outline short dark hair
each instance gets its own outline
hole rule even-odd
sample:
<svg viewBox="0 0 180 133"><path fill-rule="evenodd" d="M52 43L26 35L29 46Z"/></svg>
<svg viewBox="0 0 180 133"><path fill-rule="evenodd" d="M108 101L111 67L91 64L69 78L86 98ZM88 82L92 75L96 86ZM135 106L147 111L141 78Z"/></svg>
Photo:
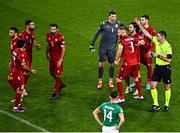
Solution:
<svg viewBox="0 0 180 133"><path fill-rule="evenodd" d="M110 15L108 16L116 14L116 11L112 10L111 11L110 10L108 14Z"/></svg>
<svg viewBox="0 0 180 133"><path fill-rule="evenodd" d="M149 16L147 15L142 15L144 16L140 16L142 17L148 20L149 20Z"/></svg>
<svg viewBox="0 0 180 133"><path fill-rule="evenodd" d="M125 29L126 31L126 27L123 25L122 25L118 27L120 28L118 29Z"/></svg>
<svg viewBox="0 0 180 133"><path fill-rule="evenodd" d="M26 20L25 22L25 26L30 25L31 22L33 22L33 20Z"/></svg>
<svg viewBox="0 0 180 133"><path fill-rule="evenodd" d="M166 38L167 37L167 33L164 31L159 31L158 33L162 36L164 36Z"/></svg>
<svg viewBox="0 0 180 133"><path fill-rule="evenodd" d="M11 27L10 30L14 30L15 33L18 33L19 31L17 27Z"/></svg>
<svg viewBox="0 0 180 133"><path fill-rule="evenodd" d="M49 25L51 26L49 27L54 27L58 28L58 25L54 23L53 23Z"/></svg>
<svg viewBox="0 0 180 133"><path fill-rule="evenodd" d="M22 48L25 44L25 40L23 39L19 39L17 42L17 46L18 48Z"/></svg>
<svg viewBox="0 0 180 133"><path fill-rule="evenodd" d="M139 26L134 22L129 23L132 24L134 27L135 28Z"/></svg>
<svg viewBox="0 0 180 133"><path fill-rule="evenodd" d="M134 22L129 23L132 24L136 30L137 33L139 30L139 26Z"/></svg>
<svg viewBox="0 0 180 133"><path fill-rule="evenodd" d="M118 96L118 92L116 91L112 91L110 95L112 98L117 98Z"/></svg>

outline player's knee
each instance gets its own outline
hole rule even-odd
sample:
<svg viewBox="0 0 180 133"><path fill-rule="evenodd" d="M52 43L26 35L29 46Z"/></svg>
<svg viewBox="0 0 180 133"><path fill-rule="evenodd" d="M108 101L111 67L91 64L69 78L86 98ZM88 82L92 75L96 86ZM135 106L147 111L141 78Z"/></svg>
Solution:
<svg viewBox="0 0 180 133"><path fill-rule="evenodd" d="M61 78L61 75L60 74L56 74L55 77L57 78Z"/></svg>
<svg viewBox="0 0 180 133"><path fill-rule="evenodd" d="M100 64L99 63L99 68L104 68L104 65Z"/></svg>
<svg viewBox="0 0 180 133"><path fill-rule="evenodd" d="M139 81L139 77L135 77L134 81L135 79L135 82L137 82Z"/></svg>
<svg viewBox="0 0 180 133"><path fill-rule="evenodd" d="M122 82L123 81L119 78L116 78L117 83L118 82Z"/></svg>
<svg viewBox="0 0 180 133"><path fill-rule="evenodd" d="M23 88L22 87L18 87L16 90L16 93L18 93L22 94L23 92Z"/></svg>
<svg viewBox="0 0 180 133"><path fill-rule="evenodd" d="M151 84L151 89L155 89L156 88L156 84L151 82L150 86Z"/></svg>
<svg viewBox="0 0 180 133"><path fill-rule="evenodd" d="M167 91L171 89L170 86L170 84L164 84L164 88L166 92Z"/></svg>

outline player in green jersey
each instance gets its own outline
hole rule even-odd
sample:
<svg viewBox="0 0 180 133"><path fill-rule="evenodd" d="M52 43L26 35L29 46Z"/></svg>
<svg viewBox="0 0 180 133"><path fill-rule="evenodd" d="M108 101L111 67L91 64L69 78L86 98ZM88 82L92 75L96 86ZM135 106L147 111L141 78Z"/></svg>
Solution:
<svg viewBox="0 0 180 133"><path fill-rule="evenodd" d="M159 81L160 82L162 78L165 91L165 104L163 110L165 112L167 112L169 108L169 104L171 96L171 90L170 86L171 82L171 68L170 63L172 59L172 50L171 46L166 39L167 35L165 31L162 31L158 32L157 36L154 36L154 37L147 32L140 23L139 21L136 21L142 31L148 38L152 40L152 41L155 45L155 53L152 52L151 56L155 58L156 58L156 65L154 69L153 75L151 81L151 93L153 100L154 103L153 104L149 111L152 112L156 112L161 109L160 108L158 101L158 95L156 87Z"/></svg>
<svg viewBox="0 0 180 133"><path fill-rule="evenodd" d="M125 120L124 117L123 111L121 107L115 103L117 100L118 96L118 92L116 91L112 91L109 97L110 99L110 101L109 102L105 102L103 103L97 108L93 111L93 114L95 119L99 124L100 125L102 126L102 133L118 133L120 128L123 124ZM102 113L104 117L103 117L104 119L102 124L101 120L99 118L98 114L101 113Z"/></svg>

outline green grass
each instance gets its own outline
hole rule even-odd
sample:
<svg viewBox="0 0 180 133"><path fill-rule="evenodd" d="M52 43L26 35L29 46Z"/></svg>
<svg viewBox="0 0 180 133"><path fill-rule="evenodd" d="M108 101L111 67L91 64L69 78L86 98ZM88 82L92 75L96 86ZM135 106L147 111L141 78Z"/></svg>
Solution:
<svg viewBox="0 0 180 133"><path fill-rule="evenodd" d="M15 115L44 128L50 131L100 131L101 129L92 117L92 111L103 102L108 100L108 95L110 91L107 85L101 90L96 90L97 74L97 52L91 54L88 50L89 44L100 22L106 19L107 13L111 8L118 12L118 19L125 24L131 22L134 16L140 16L146 14L150 15L150 22L157 31L162 29L168 32L168 39L173 48L172 76L173 80L172 87L172 97L170 105L170 111L166 113L161 112L157 113L152 113L146 112L152 103L150 92L143 89L145 100L141 101L134 100L131 95L126 95L126 103L122 106L125 112L125 117L126 121L121 130L125 132L134 131L147 131L152 132L159 131L180 131L179 122L180 124L180 110L179 106L180 100L179 96L180 92L178 84L180 78L179 59L180 47L180 32L179 34L180 20L179 16L180 8L180 1L174 0L150 0L146 1L142 0L84 0L58 0L35 0L5 0L0 0L0 54L0 109L4 110L11 113L12 104L9 102L15 95L13 91L7 82L7 78L9 70L8 65L10 56L8 31L10 26L14 25L19 27L23 31L25 20L30 18L34 20L36 24L36 40L41 43L42 47L40 51L33 50L33 59L32 68L37 69L37 74L31 77L27 85L29 96L24 99L24 105L28 108L27 112L19 114L13 113ZM53 22L59 24L59 29L65 37L67 45L67 52L65 56L64 70L63 77L67 87L63 89L58 100L54 101L49 100L53 87L54 82L49 73L48 64L45 58L46 40L46 34L49 29L49 24ZM32 128L2 114L0 114L0 131L38 131ZM158 88L160 105L164 105L164 94L162 84L158 84ZM106 69L104 79L107 84L108 78L108 67L106 64ZM142 68L143 85L146 79L145 72L145 67ZM98 49L98 41L95 48Z"/></svg>

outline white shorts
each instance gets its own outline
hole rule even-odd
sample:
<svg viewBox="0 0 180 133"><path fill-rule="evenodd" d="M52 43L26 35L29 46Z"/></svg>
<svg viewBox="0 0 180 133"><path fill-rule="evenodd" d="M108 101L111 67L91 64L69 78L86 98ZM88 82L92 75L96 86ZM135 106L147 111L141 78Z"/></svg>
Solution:
<svg viewBox="0 0 180 133"><path fill-rule="evenodd" d="M107 126L103 126L102 129L102 133L119 133L119 130L117 130L117 126L113 126L109 127Z"/></svg>

